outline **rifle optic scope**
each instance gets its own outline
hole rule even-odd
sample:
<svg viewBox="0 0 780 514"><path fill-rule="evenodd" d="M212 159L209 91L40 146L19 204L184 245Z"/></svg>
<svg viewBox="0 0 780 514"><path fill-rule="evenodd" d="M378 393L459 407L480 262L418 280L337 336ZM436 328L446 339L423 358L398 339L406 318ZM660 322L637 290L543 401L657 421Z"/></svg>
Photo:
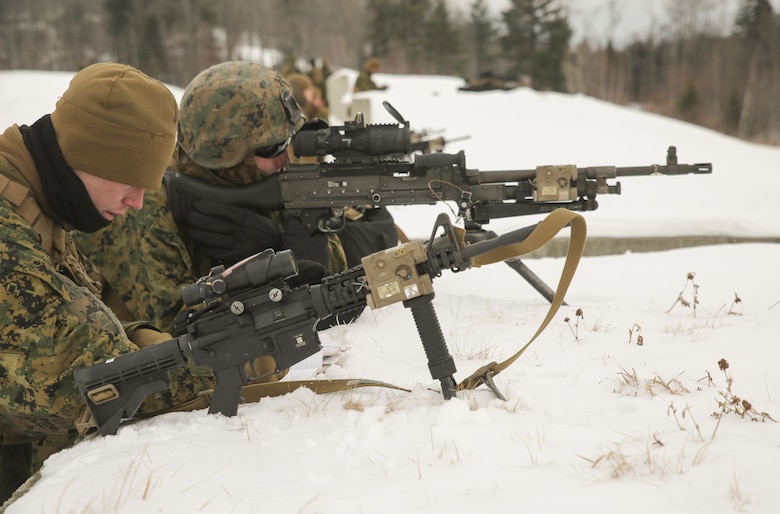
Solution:
<svg viewBox="0 0 780 514"><path fill-rule="evenodd" d="M243 260L226 269L222 266L213 267L209 275L201 278L195 283L182 288L181 295L183 302L188 306L193 306L202 303L207 303L226 294L239 292L245 289L265 285L276 279L287 279L298 274L297 262L291 250L287 249L276 253L271 249L267 249Z"/></svg>
<svg viewBox="0 0 780 514"><path fill-rule="evenodd" d="M339 126L311 129L302 129L293 136L292 144L296 157L329 155L340 156L381 156L395 154L407 154L411 151L410 132L408 124L401 126L390 124L384 124L364 125L362 114L359 113L353 122L348 122L343 126Z"/></svg>

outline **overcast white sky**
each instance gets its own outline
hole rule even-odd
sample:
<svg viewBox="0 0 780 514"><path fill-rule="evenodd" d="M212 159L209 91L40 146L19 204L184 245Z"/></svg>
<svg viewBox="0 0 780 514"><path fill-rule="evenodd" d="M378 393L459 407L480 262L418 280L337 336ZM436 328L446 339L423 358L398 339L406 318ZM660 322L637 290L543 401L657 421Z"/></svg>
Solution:
<svg viewBox="0 0 780 514"><path fill-rule="evenodd" d="M595 43L605 43L611 34L614 43L620 45L652 32L661 32L668 23L670 5L677 6L688 3L702 5L701 23L708 22L712 27L728 28L733 25L734 17L742 0L560 0L570 8L572 24L574 29L574 41L580 41L587 32L589 39ZM509 6L511 0L485 0L497 15ZM467 12L475 0L451 0ZM776 12L780 9L780 0L769 0Z"/></svg>

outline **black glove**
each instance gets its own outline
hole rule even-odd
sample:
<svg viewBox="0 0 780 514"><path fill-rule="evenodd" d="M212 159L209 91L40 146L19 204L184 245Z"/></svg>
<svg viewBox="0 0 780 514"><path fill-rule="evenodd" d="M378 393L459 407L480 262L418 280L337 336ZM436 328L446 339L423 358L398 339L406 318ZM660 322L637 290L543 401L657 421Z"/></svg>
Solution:
<svg viewBox="0 0 780 514"><path fill-rule="evenodd" d="M314 261L320 264L327 270L330 265L330 254L327 235L317 230L312 233L305 226L298 217L290 215L284 218L282 225L283 231L282 248L291 249L297 260L305 260Z"/></svg>
<svg viewBox="0 0 780 514"><path fill-rule="evenodd" d="M398 245L398 235L393 217L385 207L366 208L361 218L353 221L348 219L339 235L347 260L347 264L350 268L360 264L362 257Z"/></svg>
<svg viewBox="0 0 780 514"><path fill-rule="evenodd" d="M193 209L187 216L187 235L195 245L197 251L209 258L215 263L220 263L228 266L268 248L276 250L282 248L283 231L279 225L268 218L249 209L216 203L206 200L200 200L194 204Z"/></svg>

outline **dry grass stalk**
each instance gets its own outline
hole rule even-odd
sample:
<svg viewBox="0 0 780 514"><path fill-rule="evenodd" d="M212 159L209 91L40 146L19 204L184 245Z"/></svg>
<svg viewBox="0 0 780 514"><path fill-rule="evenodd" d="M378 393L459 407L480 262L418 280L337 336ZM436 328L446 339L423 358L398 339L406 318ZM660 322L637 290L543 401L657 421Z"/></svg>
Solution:
<svg viewBox="0 0 780 514"><path fill-rule="evenodd" d="M734 299L727 313L729 315L742 315L741 308L739 312L737 312L736 307L739 306L741 307L741 303L742 301L738 294L734 293L735 298Z"/></svg>
<svg viewBox="0 0 780 514"><path fill-rule="evenodd" d="M755 409L751 402L734 394L732 390L733 380L727 371L730 366L726 359L721 359L718 363L718 367L724 374L727 386L725 391L718 391L718 396L716 400L719 409L712 414L718 421L712 435L714 437L723 416L728 413L733 413L744 419L746 418L752 421L763 421L770 420L776 422L767 412L760 412Z"/></svg>
<svg viewBox="0 0 780 514"><path fill-rule="evenodd" d="M623 391L624 387L628 386L634 389L634 396L636 396L639 388L639 381L636 370L632 368L630 372L624 368L621 368L620 372L617 374L619 378L615 381L618 383L618 389L613 392L619 393Z"/></svg>
<svg viewBox="0 0 780 514"><path fill-rule="evenodd" d="M579 307L575 312L575 316L576 320L573 328L571 324L571 320L568 316L563 320L569 327L571 331L575 338L575 341L579 342L579 324L580 320L584 320L583 310Z"/></svg>
<svg viewBox="0 0 780 514"><path fill-rule="evenodd" d="M698 441L703 442L704 438L701 432L700 428L698 424L695 420L693 416L689 406L685 405L687 406L681 411L681 418L684 420L688 415L693 423L696 430L697 436ZM687 431L687 428L683 426L681 419L677 415L677 408L675 407L673 402L671 402L667 410L667 415L671 414L674 418L677 425L679 429L683 431Z"/></svg>
<svg viewBox="0 0 780 514"><path fill-rule="evenodd" d="M673 395L677 395L691 392L686 388L684 387L679 379L676 377L666 381L657 375L651 379L645 381L646 390L653 396L657 396L654 387L660 387L664 389L669 393Z"/></svg>
<svg viewBox="0 0 780 514"><path fill-rule="evenodd" d="M642 327L635 322L629 330L629 344L631 344L633 338L633 334L636 333L637 335L637 339L636 343L638 346L642 346L644 341L643 337L640 333Z"/></svg>
<svg viewBox="0 0 780 514"><path fill-rule="evenodd" d="M699 286L694 282L695 272L688 272L686 282L683 288L679 293L677 298L670 308L665 313L669 313L678 303L684 307L692 307L694 318L696 318L696 311L698 303L698 290ZM692 297L691 302L685 299L684 295L689 284L692 286Z"/></svg>

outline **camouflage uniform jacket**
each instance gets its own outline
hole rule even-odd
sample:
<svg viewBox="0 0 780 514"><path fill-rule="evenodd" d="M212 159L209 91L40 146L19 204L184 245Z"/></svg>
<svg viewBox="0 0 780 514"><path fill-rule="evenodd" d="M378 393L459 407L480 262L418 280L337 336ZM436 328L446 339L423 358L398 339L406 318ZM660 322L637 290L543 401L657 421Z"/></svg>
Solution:
<svg viewBox="0 0 780 514"><path fill-rule="evenodd" d="M37 170L31 156L24 145L18 126L14 125L0 136L0 320L0 426L5 444L13 444L15 438L44 436L72 431L76 420L83 413L85 405L73 377L73 370L139 349L128 337L120 322L101 299L101 278L94 268L76 249L68 229L49 216ZM213 387L212 380L191 379L185 369L171 373L172 388L160 397L149 397L139 410L141 414L155 413L193 399L199 391Z"/></svg>
<svg viewBox="0 0 780 514"><path fill-rule="evenodd" d="M158 190L148 190L145 195L143 208L139 211L129 212L121 218L115 220L107 227L92 234L75 233L74 237L79 247L98 267L105 278L120 295L136 319L150 320L155 326L172 333L177 313L187 309L180 296L182 287L193 283L199 278L208 274L212 265L210 260L198 255L194 247L186 241L171 213L167 191L164 187ZM330 271L335 273L346 270L346 258L337 235L328 238L328 254ZM220 180L217 175L194 166L189 167L174 161L172 167L206 182ZM263 213L278 222L285 213L279 211ZM222 182L217 185L235 184L239 182L239 178L233 178L233 182Z"/></svg>
<svg viewBox="0 0 780 514"><path fill-rule="evenodd" d="M164 187L158 190L148 190L145 194L143 208L139 211L132 211L114 221L107 227L92 234L76 233L75 237L80 249L99 266L106 279L120 295L136 319L146 319L167 332L172 332L176 315L185 308L180 293L182 287L193 283L200 277L208 274L211 265L206 262L197 262L183 240L172 214L168 208L168 196Z"/></svg>

